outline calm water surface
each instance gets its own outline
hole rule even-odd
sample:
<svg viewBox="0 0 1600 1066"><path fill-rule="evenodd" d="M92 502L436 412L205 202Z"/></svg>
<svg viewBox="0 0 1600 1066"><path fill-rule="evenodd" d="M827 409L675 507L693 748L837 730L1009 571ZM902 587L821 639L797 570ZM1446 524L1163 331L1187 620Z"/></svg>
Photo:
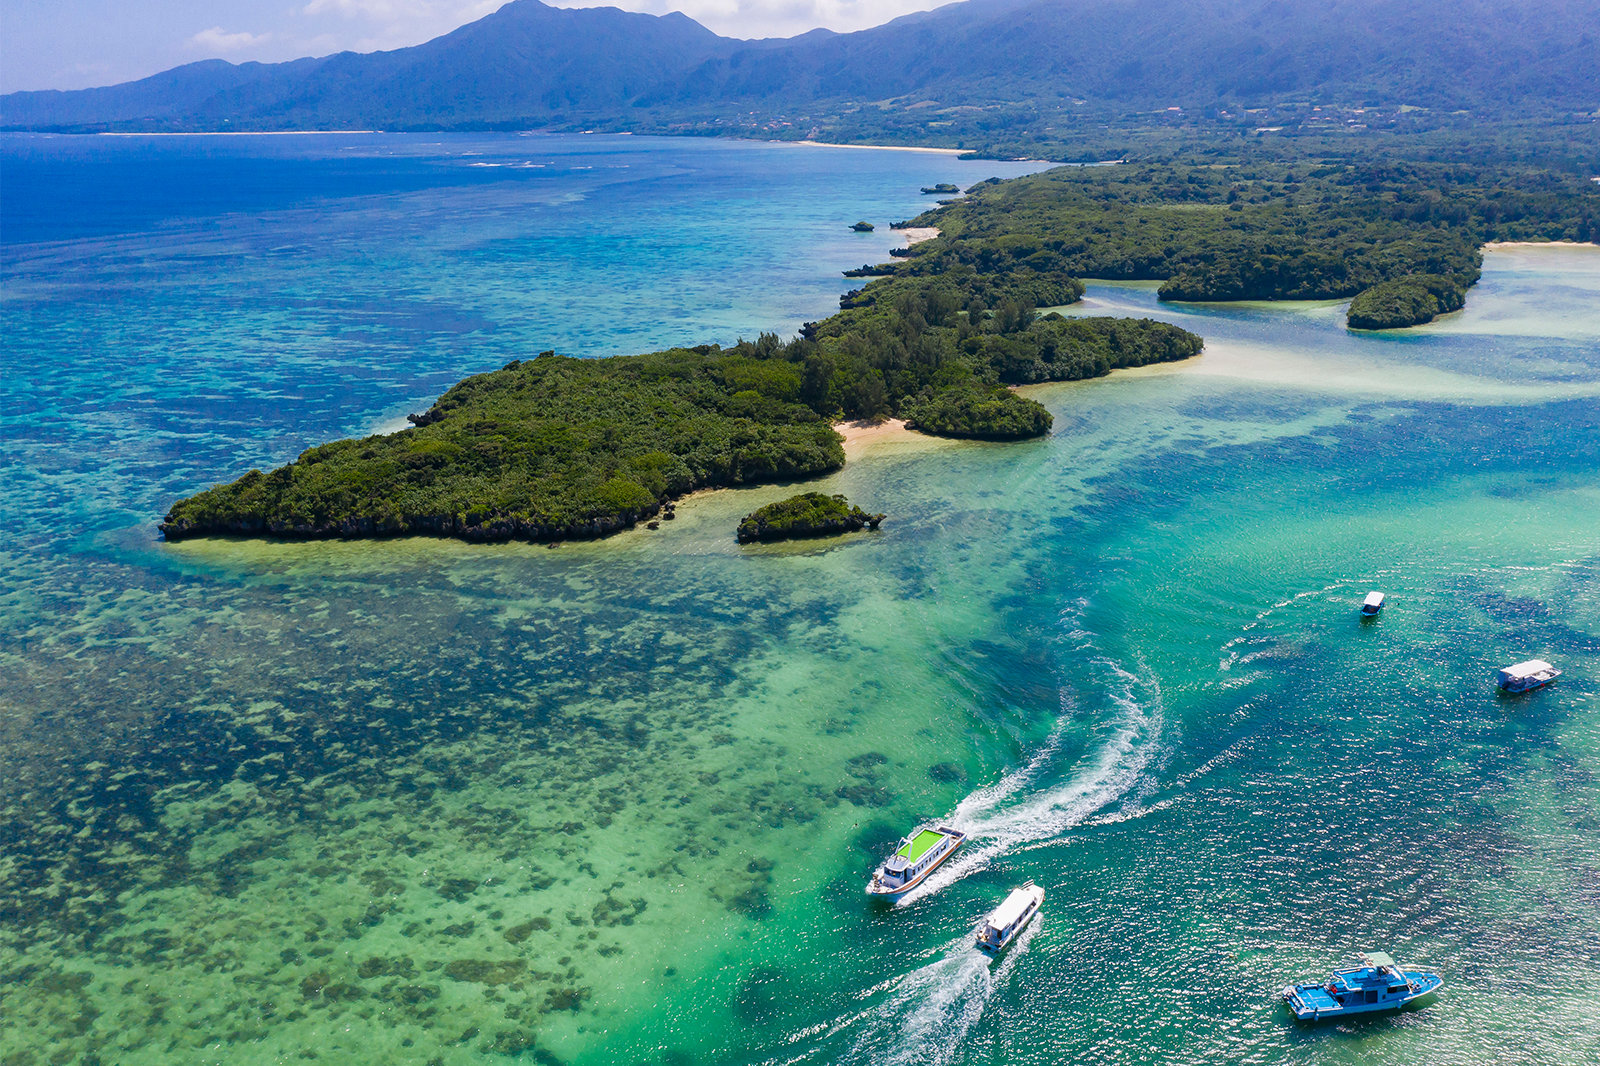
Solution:
<svg viewBox="0 0 1600 1066"><path fill-rule="evenodd" d="M915 214L919 185L1025 171L928 155L620 138L346 138L3 140L6 545L0 551L0 973L8 1063L546 1062L597 1063L1458 1063L1595 1061L1600 978L1600 573L1600 254L1588 249L1492 252L1466 312L1407 335L1350 336L1337 306L1163 307L1149 285L1092 285L1080 313L1155 315L1203 333L1208 352L1190 363L1031 391L1057 415L1052 437L1020 445L884 442L820 484L892 515L878 535L784 547L739 548L731 526L781 487L692 498L669 528L559 549L422 541L300 545L155 539L151 525L173 497L418 409L455 379L543 348L596 355L794 328L829 311L844 267L880 258L895 239L843 227ZM1330 1029L1294 1026L1273 993L1369 946L1446 976L1446 993L1427 1011ZM974 839L925 889L892 910L867 904L861 879L903 830L922 818L951 818ZM1014 885L1031 878L1049 891L1043 918L993 966L967 947L973 925ZM1506 701L1487 682L1496 665L1537 655L1568 669L1558 688ZM1381 622L1360 624L1354 607L1370 587L1391 595Z"/></svg>

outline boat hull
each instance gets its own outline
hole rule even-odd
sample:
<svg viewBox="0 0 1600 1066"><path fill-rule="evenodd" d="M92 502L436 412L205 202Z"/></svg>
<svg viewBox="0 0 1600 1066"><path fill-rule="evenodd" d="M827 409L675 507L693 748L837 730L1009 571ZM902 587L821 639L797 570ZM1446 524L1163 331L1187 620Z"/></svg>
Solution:
<svg viewBox="0 0 1600 1066"><path fill-rule="evenodd" d="M1434 1003L1444 981L1435 974L1416 975L1420 986L1417 992L1398 1000L1385 1003L1341 1005L1320 1005L1310 999L1323 991L1320 985L1287 986L1282 995L1283 1004L1299 1022L1314 1024L1419 1010Z"/></svg>
<svg viewBox="0 0 1600 1066"><path fill-rule="evenodd" d="M1546 679L1539 680L1522 687L1513 688L1503 685L1499 685L1500 692L1508 696L1516 696L1539 690L1552 684L1558 679L1554 677Z"/></svg>

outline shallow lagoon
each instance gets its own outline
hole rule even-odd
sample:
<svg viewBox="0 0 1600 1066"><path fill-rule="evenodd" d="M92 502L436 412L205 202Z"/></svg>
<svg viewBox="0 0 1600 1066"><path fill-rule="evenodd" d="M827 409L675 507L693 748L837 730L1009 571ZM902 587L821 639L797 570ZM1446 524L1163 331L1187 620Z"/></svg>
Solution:
<svg viewBox="0 0 1600 1066"><path fill-rule="evenodd" d="M209 1062L532 1061L597 1062L1191 1062L1591 1062L1600 925L1600 734L1593 713L1600 629L1597 253L1547 249L1491 253L1466 311L1415 334L1349 336L1332 305L1164 308L1148 286L1091 285L1084 313L1138 313L1176 320L1208 337L1208 354L1186 364L1031 390L1057 414L1051 439L1019 445L887 441L821 484L891 514L880 533L796 546L739 548L732 524L781 488L702 494L660 531L550 549L427 541L308 545L152 540L150 518L173 491L298 451L300 434L358 432L449 378L496 362L521 327L329 347L278 337L204 310L195 378L44 362L55 338L120 317L50 286L47 257L89 254L67 244L6 260L7 355L39 375L27 394L8 373L8 435L22 440L25 536L8 560L0 632L7 1050L25 1061ZM1274 1005L1274 991L1367 946L1447 976L1446 994L1429 1011L1342 1028L1299 1029ZM974 840L922 894L889 911L866 905L860 878L915 819L948 815L974 830ZM1051 893L1035 929L992 969L966 947L971 928L1011 885L1031 877ZM121 251L91 255L142 307L209 302L181 277L170 285ZM910 214L915 184L970 179L954 160L886 154L866 185L904 176L894 209ZM1487 682L1495 665L1536 654L1568 668L1559 687L1507 702ZM196 380L255 420L175 425ZM816 267L817 306L733 323L746 334L820 315L838 282ZM292 383L274 408L230 393L230 358L253 390L275 373ZM1369 586L1391 593L1382 621L1362 626L1354 607ZM374 289L392 255L337 269ZM470 199L434 192L459 217L476 217ZM227 271L270 269L232 252Z"/></svg>

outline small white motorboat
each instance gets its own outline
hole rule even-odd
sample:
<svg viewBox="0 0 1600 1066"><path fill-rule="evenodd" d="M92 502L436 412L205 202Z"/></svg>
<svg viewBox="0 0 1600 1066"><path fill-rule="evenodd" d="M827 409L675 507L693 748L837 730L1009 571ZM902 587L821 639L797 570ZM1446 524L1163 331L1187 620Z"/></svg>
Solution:
<svg viewBox="0 0 1600 1066"><path fill-rule="evenodd" d="M1030 881L1023 886L1013 890L996 910L992 912L980 927L977 936L977 946L982 950L995 954L1002 952L1015 938L1037 913L1045 895L1045 891Z"/></svg>
<svg viewBox="0 0 1600 1066"><path fill-rule="evenodd" d="M1508 693L1519 694L1547 685L1561 675L1562 671L1541 660L1531 660L1509 666L1498 671L1496 677L1499 688Z"/></svg>
<svg viewBox="0 0 1600 1066"><path fill-rule="evenodd" d="M1378 591L1371 591L1366 596L1360 608L1361 615L1368 617L1375 617L1383 610L1385 594Z"/></svg>

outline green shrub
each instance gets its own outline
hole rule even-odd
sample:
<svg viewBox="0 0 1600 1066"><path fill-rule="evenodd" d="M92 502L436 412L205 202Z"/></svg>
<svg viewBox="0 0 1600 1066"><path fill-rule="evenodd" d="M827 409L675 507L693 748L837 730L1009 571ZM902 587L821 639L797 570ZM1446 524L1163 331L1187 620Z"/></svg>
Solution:
<svg viewBox="0 0 1600 1066"><path fill-rule="evenodd" d="M977 385L951 387L909 405L905 413L908 427L939 436L994 440L1014 440L1046 435L1053 424L1053 416L1040 403L1017 395L1003 386L985 387Z"/></svg>
<svg viewBox="0 0 1600 1066"><path fill-rule="evenodd" d="M1416 275L1378 284L1361 292L1352 301L1347 313L1347 323L1351 329L1370 330L1402 328L1430 322L1440 314L1460 309L1464 305L1465 291L1454 279L1438 275Z"/></svg>
<svg viewBox="0 0 1600 1066"><path fill-rule="evenodd" d="M868 528L875 529L886 516L882 514L869 514L856 505L852 505L845 496L808 492L760 508L743 519L737 528L736 537L740 543L773 541L798 537L831 535Z"/></svg>

